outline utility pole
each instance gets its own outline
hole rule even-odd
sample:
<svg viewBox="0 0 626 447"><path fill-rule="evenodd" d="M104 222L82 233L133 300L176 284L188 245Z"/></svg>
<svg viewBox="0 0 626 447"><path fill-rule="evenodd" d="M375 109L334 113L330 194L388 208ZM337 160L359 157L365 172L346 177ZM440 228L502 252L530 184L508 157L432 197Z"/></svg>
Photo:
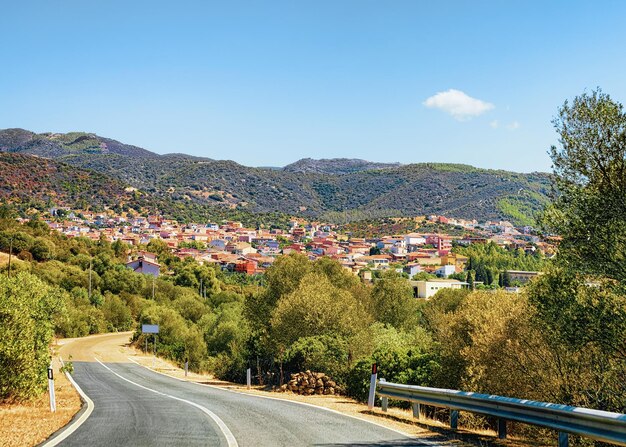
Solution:
<svg viewBox="0 0 626 447"><path fill-rule="evenodd" d="M153 276L152 293L152 298L154 301L155 297L155 281L156 277Z"/></svg>
<svg viewBox="0 0 626 447"><path fill-rule="evenodd" d="M13 236L14 238L13 234L10 239L10 244L9 253L8 264L7 277L10 277L11 265L12 254L13 240Z"/></svg>
<svg viewBox="0 0 626 447"><path fill-rule="evenodd" d="M88 297L91 303L92 291L92 258L90 258L89 269L89 284Z"/></svg>

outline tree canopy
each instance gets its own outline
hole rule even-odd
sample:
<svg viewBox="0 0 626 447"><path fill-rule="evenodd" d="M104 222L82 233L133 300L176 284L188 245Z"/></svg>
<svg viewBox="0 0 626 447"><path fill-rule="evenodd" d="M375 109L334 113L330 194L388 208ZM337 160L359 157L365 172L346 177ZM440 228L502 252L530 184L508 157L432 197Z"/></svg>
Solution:
<svg viewBox="0 0 626 447"><path fill-rule="evenodd" d="M552 146L550 153L554 168L555 201L543 216L544 227L549 231L562 236L559 248L559 258L563 265L580 272L604 275L622 281L626 280L626 117L622 105L598 89L590 93L585 93L575 98L572 102L566 101L560 109L554 125L559 135L560 147Z"/></svg>

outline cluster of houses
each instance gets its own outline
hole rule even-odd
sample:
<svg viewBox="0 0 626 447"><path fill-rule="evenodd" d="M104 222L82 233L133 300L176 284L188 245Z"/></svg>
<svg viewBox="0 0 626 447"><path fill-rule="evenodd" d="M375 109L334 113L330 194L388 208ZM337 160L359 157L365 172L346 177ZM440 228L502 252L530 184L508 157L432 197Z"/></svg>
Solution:
<svg viewBox="0 0 626 447"><path fill-rule="evenodd" d="M456 220L438 216L429 216L428 220L465 228L465 236L415 233L365 238L357 238L341 232L334 226L324 223L293 220L287 230L246 228L239 222L195 224L183 224L157 216L127 218L119 216L68 211L62 220L57 219L48 221L50 227L71 237L81 236L96 240L104 238L112 242L118 240L138 248L145 246L154 239L159 239L169 246L173 254L183 259L190 257L203 264L213 264L226 271L250 275L261 274L270 267L278 256L294 253L303 253L311 259L327 257L337 260L344 267L365 280L373 280L375 270L395 269L404 272L411 278L423 272L436 275L438 280L414 281L415 296L427 298L443 287L458 288L468 285L448 276L464 271L468 258L451 252L453 243L465 245L492 241L502 246L509 245L529 251L540 250L550 253L553 247L532 234L529 228L516 228L508 222L486 222L480 225L475 221ZM161 272L156 256L140 250L128 262L127 266L138 272L159 276ZM519 272L520 277L525 278L524 272Z"/></svg>

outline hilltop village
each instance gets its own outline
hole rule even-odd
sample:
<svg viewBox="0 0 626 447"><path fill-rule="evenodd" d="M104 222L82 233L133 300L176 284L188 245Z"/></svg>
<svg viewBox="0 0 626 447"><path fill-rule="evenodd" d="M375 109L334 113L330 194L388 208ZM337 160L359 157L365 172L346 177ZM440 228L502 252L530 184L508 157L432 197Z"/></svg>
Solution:
<svg viewBox="0 0 626 447"><path fill-rule="evenodd" d="M421 280L422 284L415 283L415 296L428 298L442 287L460 288L468 285L462 281L462 274L467 267L468 257L454 252L453 246L466 246L491 242L505 248L521 250L528 254L537 252L546 257L552 257L555 252L554 240L542 240L531 227L516 227L508 221L480 222L436 216L419 217L411 220L423 228L433 227L434 232L410 232L403 234L383 234L366 237L355 237L339 225L293 219L287 229L246 228L239 222L183 224L157 216L129 217L53 208L49 212L49 218L44 219L50 228L71 237L84 237L94 240L105 239L110 242L119 241L131 246L127 266L138 272L156 275L164 274L156 256L145 249L152 240L160 239L168 246L174 255L182 259L190 257L202 264L212 264L224 271L248 275L263 274L279 256L295 252L305 254L312 260L321 257L328 257L336 260L345 268L366 281L372 281L378 272L389 269L402 272L410 279ZM512 279L518 286L534 276L537 272L511 271ZM424 280L430 280L434 284L423 284Z"/></svg>

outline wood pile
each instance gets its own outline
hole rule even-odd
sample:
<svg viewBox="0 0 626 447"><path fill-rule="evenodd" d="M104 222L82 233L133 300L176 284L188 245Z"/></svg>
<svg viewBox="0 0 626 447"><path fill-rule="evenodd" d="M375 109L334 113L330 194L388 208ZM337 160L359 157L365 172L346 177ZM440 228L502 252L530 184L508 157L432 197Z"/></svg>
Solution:
<svg viewBox="0 0 626 447"><path fill-rule="evenodd" d="M306 395L335 395L338 391L336 382L334 381L323 373L315 372L308 371L291 374L291 378L289 382L280 387L281 392L290 391L297 394Z"/></svg>

